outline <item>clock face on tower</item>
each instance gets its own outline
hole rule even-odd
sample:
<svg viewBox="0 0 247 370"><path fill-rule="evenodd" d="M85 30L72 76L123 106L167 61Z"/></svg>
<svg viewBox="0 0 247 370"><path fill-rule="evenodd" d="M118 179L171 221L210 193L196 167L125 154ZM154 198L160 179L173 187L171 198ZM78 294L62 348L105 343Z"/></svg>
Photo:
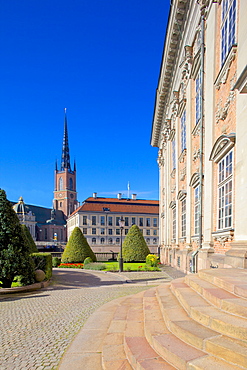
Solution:
<svg viewBox="0 0 247 370"><path fill-rule="evenodd" d="M59 197L62 197L62 193L59 193Z"/></svg>

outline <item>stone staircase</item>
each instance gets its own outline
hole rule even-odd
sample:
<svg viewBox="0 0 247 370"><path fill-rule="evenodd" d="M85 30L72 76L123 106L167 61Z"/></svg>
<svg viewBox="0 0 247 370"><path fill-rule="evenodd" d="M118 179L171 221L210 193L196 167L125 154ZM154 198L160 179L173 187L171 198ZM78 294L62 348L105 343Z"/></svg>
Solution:
<svg viewBox="0 0 247 370"><path fill-rule="evenodd" d="M90 318L80 333L81 337L81 356L89 361L87 367L73 367L73 370L78 368L113 370L123 369L154 370L168 369L197 370L203 369L214 370L247 369L247 270L227 269L201 270L197 275L188 275L184 277L134 295L116 300L104 306ZM67 353L73 355L73 343Z"/></svg>

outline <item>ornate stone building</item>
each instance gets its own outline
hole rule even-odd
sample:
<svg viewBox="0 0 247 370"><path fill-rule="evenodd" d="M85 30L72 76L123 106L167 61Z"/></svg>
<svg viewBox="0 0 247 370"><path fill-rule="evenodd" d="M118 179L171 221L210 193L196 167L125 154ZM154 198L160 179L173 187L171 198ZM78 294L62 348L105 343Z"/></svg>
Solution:
<svg viewBox="0 0 247 370"><path fill-rule="evenodd" d="M173 0L171 6L156 96L151 142L152 146L159 148L158 161L160 177L160 241L162 261L187 272L210 267L247 267L247 130L246 126L247 116L247 21L247 0Z"/></svg>

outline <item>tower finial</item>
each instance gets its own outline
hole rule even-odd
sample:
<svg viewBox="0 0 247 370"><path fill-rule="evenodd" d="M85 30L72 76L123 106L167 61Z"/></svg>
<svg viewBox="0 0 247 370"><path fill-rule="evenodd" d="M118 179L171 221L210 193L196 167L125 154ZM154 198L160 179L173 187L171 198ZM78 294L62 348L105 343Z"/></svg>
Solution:
<svg viewBox="0 0 247 370"><path fill-rule="evenodd" d="M66 167L69 170L71 170L70 163L69 147L68 140L68 134L67 123L67 119L66 112L67 108L65 108L64 111L65 111L64 122L64 132L63 141L62 152L61 167L61 171L64 171Z"/></svg>

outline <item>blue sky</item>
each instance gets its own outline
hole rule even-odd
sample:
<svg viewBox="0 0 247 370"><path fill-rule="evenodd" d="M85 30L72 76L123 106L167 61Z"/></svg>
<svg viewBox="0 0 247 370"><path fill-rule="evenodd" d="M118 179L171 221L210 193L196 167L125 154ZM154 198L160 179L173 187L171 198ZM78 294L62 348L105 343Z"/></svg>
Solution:
<svg viewBox="0 0 247 370"><path fill-rule="evenodd" d="M53 197L55 160L60 164L63 132L64 108L67 108L70 153L71 161L76 160L78 201L82 201L94 192L101 196L115 197L119 191L127 196L127 185L130 181L131 193L137 193L138 198L158 199L158 183L157 148L150 147L150 139L155 96L159 73L170 0L44 0L40 1L26 0L1 1L0 26L0 81L1 136L0 157L0 187L6 191L8 199L16 202L21 195L26 203L51 207Z"/></svg>

